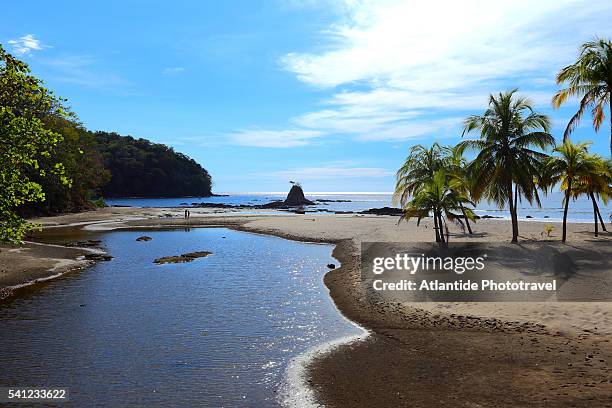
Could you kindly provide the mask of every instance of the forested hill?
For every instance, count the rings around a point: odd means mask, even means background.
[[[115,133],[101,132],[96,132],[95,137],[103,160],[104,166],[111,174],[110,181],[101,187],[101,196],[106,197],[165,197],[188,196],[211,196],[211,178],[208,172],[194,160],[181,153],[175,152],[172,148],[162,144],[153,143],[145,139],[135,139],[129,136],[121,136]]]

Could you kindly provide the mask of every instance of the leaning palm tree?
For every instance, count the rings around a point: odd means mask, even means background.
[[[517,210],[513,198],[513,184],[517,187],[517,191],[530,203],[535,202],[539,205],[536,183],[542,160],[548,156],[534,148],[545,150],[554,145],[554,138],[549,134],[550,124],[548,117],[534,111],[530,100],[516,95],[517,89],[489,96],[489,106],[483,115],[473,115],[466,119],[463,135],[478,129],[480,138],[476,140],[467,140],[460,143],[461,149],[472,149],[478,152],[477,157],[468,165],[467,172],[474,181],[473,198],[477,201],[483,198],[495,203],[502,209],[508,204],[512,222],[512,243],[518,242],[519,231]]]
[[[450,179],[454,181],[455,189],[457,189],[462,195],[471,199],[472,191],[474,188],[474,181],[468,176],[467,167],[467,160],[464,158],[462,146],[456,145],[457,146],[445,148],[446,155],[445,159],[446,163],[445,168],[448,169],[448,175]],[[466,214],[466,210],[460,202],[460,209],[466,224],[469,235],[473,234],[469,220]]]
[[[596,154],[585,156],[585,164],[582,168],[582,172],[577,175],[577,180],[572,190],[572,197],[575,199],[582,195],[588,196],[591,201],[593,206],[594,222],[594,235],[598,237],[598,221],[600,222],[603,230],[607,231],[606,227],[597,204],[597,199],[601,199],[606,206],[612,193],[612,170],[609,163]]]
[[[559,155],[547,158],[545,176],[548,186],[552,186],[560,184],[561,190],[565,192],[563,201],[564,209],[563,221],[562,242],[566,242],[567,233],[566,232],[567,219],[570,197],[571,199],[575,187],[580,181],[580,176],[595,171],[594,164],[588,153],[589,142],[574,143],[569,140],[565,140],[562,145],[557,146],[553,151]]]
[[[434,172],[433,177],[425,182],[417,191],[410,201],[407,202],[400,220],[409,220],[412,218],[417,218],[417,226],[422,219],[428,217],[432,214],[434,219],[436,242],[446,243],[448,238],[445,239],[443,230],[446,230],[446,220],[454,221],[462,225],[462,218],[454,214],[463,208],[466,219],[474,220],[475,216],[471,209],[465,207],[466,204],[473,204],[470,200],[459,192],[457,181],[449,178],[444,169],[440,169]]]
[[[393,199],[395,204],[399,203],[402,208],[404,207],[412,195],[426,182],[432,179],[435,172],[444,167],[444,148],[437,143],[433,143],[429,149],[421,145],[416,145],[411,148],[409,154],[401,168],[398,170],[396,175],[397,179],[395,191]]]
[[[558,91],[554,96],[552,102],[554,107],[558,108],[570,97],[575,96],[581,98],[578,110],[570,120],[564,134],[564,141],[579,123],[585,110],[590,109],[593,117],[593,126],[597,132],[605,119],[604,109],[607,103],[610,110],[611,135],[610,140],[610,151],[612,155],[612,41],[605,39],[597,38],[593,41],[587,42],[581,46],[579,58],[576,62],[562,69],[557,75],[557,83],[561,85],[567,83],[567,87]]]

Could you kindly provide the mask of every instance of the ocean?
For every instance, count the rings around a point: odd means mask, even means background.
[[[148,207],[176,207],[187,206],[197,203],[215,203],[237,205],[260,205],[276,200],[284,200],[287,193],[275,192],[237,192],[235,193],[221,193],[228,195],[203,198],[189,197],[167,198],[118,198],[105,200],[108,205],[114,205]],[[306,197],[312,201],[321,200],[336,200],[332,202],[320,202],[309,208],[316,210],[320,209],[332,212],[337,211],[350,211],[357,212],[373,208],[386,207],[393,207],[391,193],[360,192],[305,192]],[[562,192],[553,192],[541,197],[542,207],[538,207],[525,202],[519,203],[519,219],[525,220],[548,221],[561,221],[563,217]],[[591,201],[584,196],[570,202],[568,220],[572,222],[593,222],[593,210]],[[489,216],[509,218],[509,210],[497,208],[495,204],[480,202],[476,207],[475,213],[480,216]],[[610,203],[606,206],[600,201],[598,205],[605,222],[609,222],[612,211]]]

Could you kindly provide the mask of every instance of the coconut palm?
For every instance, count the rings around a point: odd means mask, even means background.
[[[560,184],[561,190],[565,192],[563,202],[564,208],[563,223],[562,242],[566,242],[566,231],[567,217],[570,199],[573,195],[575,186],[579,184],[582,176],[596,170],[594,163],[588,153],[589,142],[574,143],[569,140],[565,140],[561,145],[557,146],[554,150],[558,155],[547,158],[545,175],[548,185],[552,186]]]
[[[516,95],[517,89],[489,96],[489,106],[483,115],[474,115],[466,118],[463,136],[478,129],[480,138],[476,140],[467,140],[460,143],[460,149],[472,149],[478,152],[477,157],[468,165],[467,172],[474,181],[473,198],[477,201],[483,198],[495,203],[501,208],[508,206],[512,221],[512,243],[518,242],[519,229],[517,212],[513,197],[513,183],[517,188],[517,192],[529,202],[540,204],[536,186],[536,178],[541,168],[541,162],[547,155],[533,148],[544,150],[554,145],[554,138],[549,134],[550,122],[548,117],[534,111],[530,100]]]
[[[436,238],[436,242],[447,243],[448,237],[445,239],[443,230],[447,230],[446,225],[446,220],[454,221],[462,225],[462,219],[454,214],[463,208],[466,218],[474,220],[475,216],[471,209],[465,208],[465,204],[472,204],[470,200],[459,192],[458,183],[457,181],[449,177],[444,169],[439,169],[434,172],[433,177],[424,182],[417,190],[411,200],[406,203],[400,222],[405,219],[417,218],[417,226],[422,219],[428,217],[433,214]]]
[[[567,87],[558,91],[554,96],[552,102],[554,107],[558,108],[570,97],[575,96],[581,98],[578,110],[569,122],[564,134],[564,141],[579,123],[585,110],[591,109],[594,127],[597,132],[605,119],[604,111],[607,104],[610,110],[611,133],[610,138],[610,151],[612,155],[612,41],[605,39],[597,38],[581,46],[578,61],[562,69],[557,75],[557,83],[561,85],[567,83]]]
[[[445,160],[446,162],[445,167],[448,171],[449,178],[454,181],[455,188],[464,196],[471,199],[471,193],[473,189],[473,181],[469,178],[467,170],[467,160],[464,158],[462,146],[459,145],[445,148],[446,155]],[[464,206],[460,202],[460,209],[466,223],[469,235],[473,234]]]
[[[589,155],[585,157],[586,166],[583,166],[583,172],[578,174],[576,183],[572,190],[572,197],[575,199],[582,195],[587,195],[592,202],[594,217],[594,235],[598,237],[598,221],[600,222],[603,230],[607,231],[605,224],[601,216],[597,203],[597,199],[601,199],[607,205],[609,197],[612,195],[612,189],[610,185],[612,180],[612,169],[609,161],[607,162],[598,155]]]
[[[403,209],[411,196],[426,182],[432,179],[435,172],[439,169],[444,167],[444,148],[437,143],[433,143],[429,149],[421,145],[416,145],[411,148],[409,154],[401,168],[396,172],[397,181],[393,199],[395,204],[399,203]]]

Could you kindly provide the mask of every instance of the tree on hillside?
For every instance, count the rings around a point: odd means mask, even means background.
[[[527,99],[516,95],[516,90],[489,96],[489,107],[483,114],[470,116],[465,121],[464,135],[476,130],[479,131],[479,139],[460,142],[460,149],[472,149],[478,152],[477,157],[468,165],[467,172],[474,181],[473,198],[478,201],[483,198],[495,203],[501,208],[508,205],[512,221],[512,243],[518,242],[519,229],[517,211],[514,201],[513,185],[517,186],[518,191],[527,201],[539,203],[536,187],[536,178],[541,167],[541,161],[547,156],[533,148],[546,149],[554,145],[554,138],[549,134],[550,122],[547,116],[538,113],[533,110],[532,103]]]
[[[49,116],[62,117],[68,116],[62,105],[62,101],[54,96],[43,86],[41,81],[32,75],[28,66],[8,53],[0,45],[0,164],[0,237],[0,241],[19,243],[32,226],[17,213],[18,207],[26,203],[44,200],[45,196],[40,184],[32,180],[29,175],[35,173],[42,177],[53,175],[59,178],[63,184],[71,184],[64,172],[64,165],[60,162],[51,160],[47,169],[40,168],[40,158],[52,159],[55,148],[62,140],[62,135],[47,128],[44,122]]]
[[[557,76],[557,84],[567,84],[567,88],[559,90],[554,96],[552,101],[554,107],[558,108],[570,97],[575,96],[581,98],[578,110],[569,122],[564,134],[564,141],[568,138],[570,133],[577,127],[586,109],[590,109],[593,119],[593,126],[597,132],[605,119],[605,112],[606,104],[609,109],[610,132],[610,151],[612,156],[612,41],[599,38],[581,45],[579,59],[574,63],[562,69]]]
[[[95,137],[106,167],[112,175],[110,180],[102,189],[103,195],[107,197],[155,197],[210,196],[212,184],[210,174],[194,160],[181,153],[175,152],[172,148],[162,144],[153,143],[144,139],[135,139],[129,136],[121,136],[115,133],[96,132]]]

